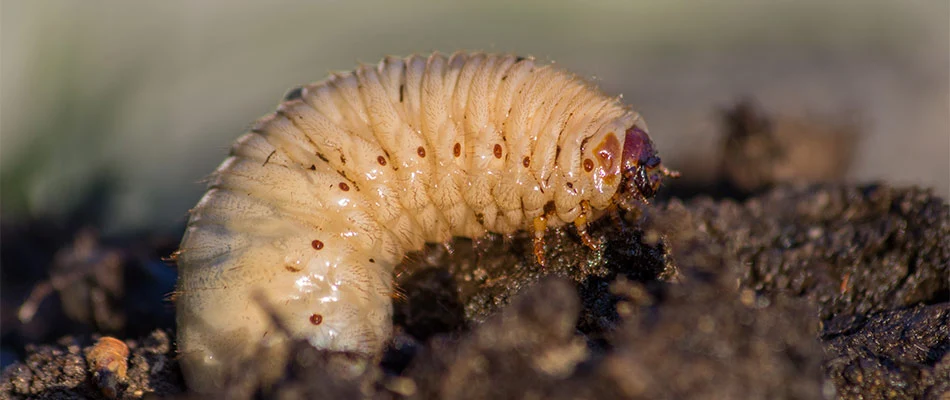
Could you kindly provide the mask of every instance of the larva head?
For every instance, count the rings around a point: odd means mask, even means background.
[[[618,192],[622,198],[639,200],[645,202],[655,195],[660,185],[663,176],[678,177],[678,172],[668,170],[661,165],[661,161],[657,154],[644,122],[638,118],[635,123],[626,130],[623,147],[622,160],[622,182]]]

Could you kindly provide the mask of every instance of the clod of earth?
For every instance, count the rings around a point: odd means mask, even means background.
[[[950,388],[950,205],[927,190],[829,184],[806,186],[783,186],[741,202],[700,198],[685,202],[673,200],[615,222],[605,218],[592,232],[608,244],[598,251],[589,250],[568,232],[551,232],[547,267],[530,267],[530,238],[490,237],[474,246],[462,240],[450,252],[435,248],[413,257],[397,276],[403,299],[397,302],[394,320],[397,333],[381,361],[315,350],[300,343],[281,380],[271,387],[258,387],[254,364],[239,367],[228,393],[238,397],[255,393],[267,396],[361,398],[477,398],[536,395],[545,398],[636,398],[861,397],[941,398]],[[64,339],[57,344],[29,348],[26,359],[3,372],[2,391],[5,397],[99,397],[81,348],[92,344],[86,339]],[[184,390],[168,334],[158,331],[140,341],[130,341],[128,385],[120,397],[133,398],[148,393],[170,395]]]

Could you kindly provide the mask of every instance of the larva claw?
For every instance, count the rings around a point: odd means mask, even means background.
[[[539,264],[543,267],[545,264],[544,241],[544,237],[547,225],[547,219],[546,214],[535,218],[533,222],[533,251]]]
[[[587,233],[587,218],[580,217],[574,220],[574,225],[577,229],[577,235],[581,237],[581,242],[588,248],[592,250],[596,250],[600,245],[600,241],[591,237],[589,233]]]
[[[577,232],[583,244],[592,250],[596,250],[601,243],[590,236],[587,230],[588,220],[588,216],[591,215],[591,209],[588,201],[582,201],[580,204],[582,209],[581,213],[574,221]]]

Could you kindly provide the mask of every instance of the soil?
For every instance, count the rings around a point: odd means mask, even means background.
[[[726,144],[724,173],[717,182],[670,187],[654,204],[599,220],[591,232],[604,243],[595,250],[585,247],[572,230],[548,231],[544,267],[535,262],[527,236],[490,236],[474,241],[461,239],[411,255],[396,271],[395,336],[382,358],[322,351],[300,342],[280,381],[270,386],[260,386],[258,363],[236,366],[225,397],[302,398],[592,398],[950,398],[950,205],[927,189],[890,187],[886,184],[814,183],[796,184],[781,156],[749,157],[754,179],[738,179],[735,174],[751,174],[736,164],[748,146]],[[99,241],[80,218],[28,222],[3,225],[3,369],[0,398],[133,398],[159,396],[206,398],[186,392],[175,358],[173,317],[165,295],[173,290],[174,270],[158,261],[174,249],[175,235],[144,234]],[[102,379],[103,367],[90,355],[96,339],[106,334],[124,339],[130,350],[127,374],[117,382]],[[727,131],[732,139],[775,133],[745,109],[726,114]],[[20,322],[15,315],[31,291],[43,280],[49,283],[50,298],[40,302],[29,324]],[[822,174],[809,171],[809,181],[835,181],[843,171],[837,161]],[[772,169],[769,159],[784,166]]]

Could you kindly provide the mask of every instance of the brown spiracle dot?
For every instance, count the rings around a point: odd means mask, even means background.
[[[378,156],[377,159],[378,164],[382,166],[385,166],[386,164],[386,159],[382,156]]]
[[[566,186],[570,189],[573,189],[573,183],[569,182],[567,184],[566,182]]]
[[[311,315],[309,319],[311,323],[312,324],[316,326],[321,324],[323,320],[323,316],[320,314],[315,313]]]
[[[349,191],[350,188],[349,187],[345,182],[340,182],[339,184],[339,188],[343,191]]]
[[[316,250],[320,250],[324,247],[324,243],[322,241],[318,240],[313,240],[311,243],[312,247]]]
[[[503,154],[503,150],[501,145],[499,144],[495,144],[493,148],[493,153],[495,157],[495,158],[499,159],[501,158]]]
[[[530,165],[530,157],[526,156],[525,156],[522,163],[525,168],[528,168]]]
[[[456,158],[460,156],[461,154],[461,144],[456,142],[453,148],[453,153]]]
[[[417,154],[420,156],[418,157],[424,158],[426,155],[425,148],[421,146],[417,148]]]
[[[588,172],[592,171],[592,170],[594,166],[593,161],[590,159],[585,159],[583,163],[584,170]]]

